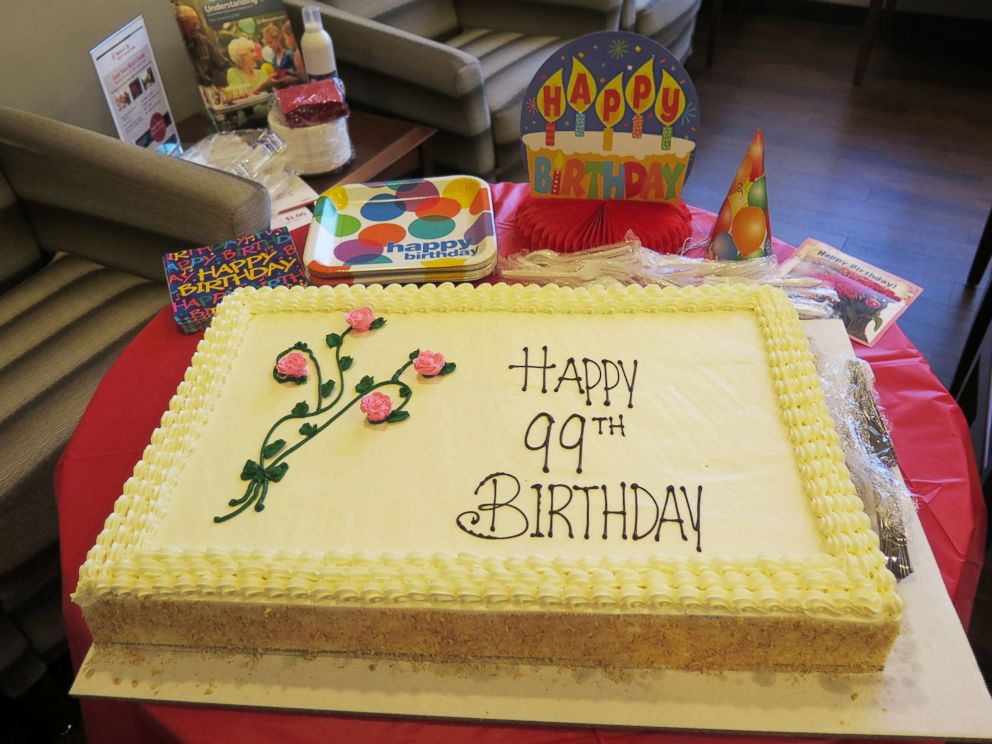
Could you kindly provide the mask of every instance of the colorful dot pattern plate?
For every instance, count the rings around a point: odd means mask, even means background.
[[[304,264],[311,283],[366,283],[455,281],[480,279],[495,268],[497,253],[491,194],[487,182],[471,176],[446,176],[442,177],[335,186],[322,194],[317,201],[304,255]]]

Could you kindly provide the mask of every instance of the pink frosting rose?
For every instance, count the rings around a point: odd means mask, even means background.
[[[369,307],[361,307],[350,312],[345,315],[346,322],[357,332],[364,332],[369,330],[372,323],[375,319],[374,311]]]
[[[419,374],[429,377],[439,375],[444,366],[445,360],[443,353],[422,350],[414,360],[412,365]]]
[[[306,355],[299,351],[295,351],[287,354],[279,359],[276,365],[276,370],[281,374],[287,377],[297,379],[306,377],[308,360]]]
[[[389,396],[377,391],[364,396],[360,402],[360,409],[366,414],[369,421],[374,422],[379,422],[385,420],[392,412],[393,406],[392,401]]]

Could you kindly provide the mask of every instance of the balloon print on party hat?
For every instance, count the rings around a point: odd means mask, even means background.
[[[754,137],[734,178],[719,211],[707,244],[707,257],[723,260],[737,260],[763,257],[771,254],[771,232],[764,165],[764,139],[761,131],[757,129]]]

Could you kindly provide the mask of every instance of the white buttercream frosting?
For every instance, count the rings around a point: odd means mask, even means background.
[[[894,583],[848,476],[805,338],[787,298],[772,288],[741,285],[680,290],[632,287],[572,290],[553,287],[440,285],[239,290],[223,302],[184,380],[83,567],[74,599],[85,607],[97,600],[131,597],[329,605],[404,605],[481,609],[728,614],[791,614],[849,620],[892,620],[901,610]],[[288,390],[270,377],[275,354],[300,339],[316,348],[325,333],[343,330],[343,312],[367,304],[388,320],[386,328],[346,342],[356,361],[350,384],[371,370],[386,378],[413,347],[441,351],[459,366],[454,375],[425,382],[409,372],[403,379],[414,389],[410,420],[382,428],[346,416],[293,455],[286,479],[271,486],[264,513],[249,511],[220,526],[211,521],[245,486],[238,478],[243,460],[255,454],[268,426],[307,393]],[[591,539],[537,539],[479,540],[457,528],[454,517],[487,499],[472,492],[485,475],[499,470],[516,474],[526,492],[532,483],[615,484],[636,480],[663,499],[666,484],[703,485],[701,553],[667,524],[659,541],[603,540],[594,527]],[[559,375],[566,357],[637,358],[634,408],[626,408],[621,384],[610,407],[585,405],[578,393],[521,391],[521,375],[507,367],[521,362],[523,345],[536,353],[544,343]],[[568,469],[575,453],[554,448],[551,472],[542,474],[538,455],[523,446],[526,424],[541,410],[562,421],[572,412],[593,416],[625,414],[625,438],[586,433],[583,474]],[[583,530],[573,506],[573,528]]]

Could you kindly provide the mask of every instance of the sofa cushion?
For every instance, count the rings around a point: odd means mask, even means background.
[[[0,172],[0,293],[8,288],[44,260],[41,252],[34,240],[32,234],[18,202],[5,177]]]
[[[485,94],[491,113],[494,143],[497,147],[519,139],[521,103],[528,84],[539,68],[552,52],[563,44],[564,40],[553,36],[530,36],[518,33],[483,29],[467,29],[445,42],[479,59],[485,82]]]
[[[57,540],[57,522],[52,486],[53,467],[105,370],[134,335],[169,300],[164,282],[156,283],[76,257],[59,255],[41,270],[0,297],[0,450],[5,454],[0,460],[0,574],[6,573],[45,549]]]

